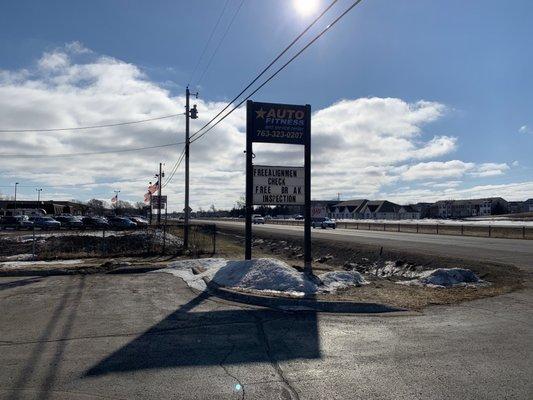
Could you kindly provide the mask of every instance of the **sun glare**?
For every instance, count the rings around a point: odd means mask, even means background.
[[[314,13],[317,9],[319,5],[319,0],[293,0],[294,7],[299,14],[303,16],[307,16]]]

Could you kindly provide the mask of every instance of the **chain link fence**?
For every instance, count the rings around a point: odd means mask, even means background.
[[[184,248],[183,241],[184,225],[177,223],[168,223],[162,225],[132,230],[112,230],[106,229],[45,231],[37,229],[25,231],[0,231],[0,261],[38,259],[42,260],[97,257],[126,257],[163,255],[168,256],[179,256],[183,255],[198,256],[216,253],[216,226],[212,224],[190,224],[189,229],[189,244],[188,249]]]

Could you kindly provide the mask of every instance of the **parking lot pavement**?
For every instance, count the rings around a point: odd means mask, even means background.
[[[419,316],[379,316],[287,313],[232,304],[192,291],[177,277],[162,273],[143,274],[0,278],[0,398],[81,399],[103,398],[140,399],[181,399],[186,398],[209,399],[247,398],[262,399],[345,399],[475,399],[530,398],[532,390],[531,336],[532,332],[531,291],[523,291],[454,306],[429,308]]]

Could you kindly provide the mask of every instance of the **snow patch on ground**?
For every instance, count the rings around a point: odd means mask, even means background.
[[[18,255],[9,256],[5,257],[5,260],[8,261],[29,261],[33,259],[33,255],[31,254],[16,254]]]
[[[416,285],[432,287],[449,287],[473,285],[477,285],[485,283],[475,273],[468,269],[458,268],[451,268],[449,269],[443,268],[421,272],[417,279],[399,282],[398,283],[410,285]]]
[[[359,272],[355,271],[332,271],[318,275],[323,285],[330,290],[334,290],[350,286],[356,286],[358,287],[368,283]]]
[[[318,277],[323,284],[318,284],[309,279],[306,275],[280,260],[268,258],[262,258],[250,260],[227,260],[219,258],[202,259],[178,261],[173,263],[168,267],[157,272],[166,272],[180,277],[190,286],[199,290],[205,290],[204,276],[223,287],[267,294],[271,293],[284,294],[299,297],[309,294],[324,292],[331,292],[347,286],[360,286],[367,283],[358,271],[338,271],[325,273]],[[206,271],[196,275],[191,270],[195,267]]]
[[[402,224],[436,225],[443,225],[486,226],[533,226],[533,220],[513,220],[500,218],[500,219],[495,218],[487,219],[479,219],[473,218],[471,219],[458,219],[454,220],[438,219],[415,219],[411,220],[407,219],[400,220],[378,219],[336,219],[335,222],[362,223],[377,223]]]
[[[14,261],[0,262],[0,269],[8,269],[25,268],[29,266],[37,266],[35,267],[54,265],[74,265],[79,264],[84,262],[84,260],[76,259],[66,260],[42,261]]]

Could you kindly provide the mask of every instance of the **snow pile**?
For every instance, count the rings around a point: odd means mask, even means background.
[[[33,260],[33,255],[31,254],[18,254],[14,255],[5,257],[5,260],[8,261],[28,261]]]
[[[83,263],[85,261],[78,259],[73,259],[71,260],[64,260],[42,261],[30,261],[32,262],[24,261],[16,261],[0,262],[0,269],[10,269],[25,268],[29,266],[35,267],[39,267],[61,265],[75,265]]]
[[[323,285],[326,289],[319,289],[319,291],[334,290],[350,286],[356,286],[358,287],[368,283],[359,272],[355,271],[332,271],[318,275]]]
[[[207,278],[220,286],[227,288],[268,293],[279,293],[298,296],[320,292],[329,292],[349,286],[360,286],[367,283],[357,271],[338,271],[330,272],[320,275],[319,279],[323,284],[318,284],[309,279],[305,274],[277,259],[265,258],[237,261],[218,258],[206,258],[208,259],[186,260],[172,263],[169,267],[158,271],[170,273],[180,277],[190,286],[199,290],[205,290],[203,278]],[[196,275],[192,272],[192,268],[197,268],[206,271]]]
[[[449,269],[443,268],[426,271],[420,274],[418,279],[409,281],[399,282],[403,284],[429,286],[432,287],[445,287],[464,286],[470,284],[479,284],[483,282],[475,273],[468,269],[456,268],[451,268]]]
[[[379,261],[374,263],[372,267],[367,270],[367,272],[379,277],[385,278],[392,277],[413,278],[419,278],[423,267],[419,266],[409,265],[399,265],[399,267],[395,261]]]

